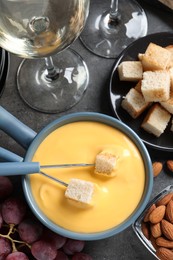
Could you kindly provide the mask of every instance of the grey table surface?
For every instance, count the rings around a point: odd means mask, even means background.
[[[70,46],[81,55],[87,64],[89,71],[90,79],[88,88],[83,98],[76,106],[65,112],[58,114],[47,114],[38,112],[30,108],[21,100],[16,87],[16,75],[18,66],[22,60],[14,55],[10,54],[10,67],[3,94],[0,99],[0,105],[2,106],[27,125],[37,132],[39,132],[42,128],[55,119],[67,114],[74,112],[90,111],[102,113],[114,116],[111,109],[108,92],[110,76],[115,59],[109,59],[101,58],[91,53],[84,47],[79,38]],[[89,253],[95,260],[133,260],[137,259],[144,260],[150,260],[155,259],[146,249],[134,233],[131,226],[127,229],[118,235],[109,238],[97,241],[90,241],[86,243],[85,252]],[[159,9],[143,1],[139,1],[146,12],[148,20],[148,34],[159,32],[173,32],[173,13]],[[26,151],[4,132],[0,131],[0,145],[24,157]],[[152,197],[168,185],[173,184],[173,178],[167,175],[164,171],[155,179],[153,188]],[[170,153],[151,151],[152,158],[156,157],[160,160],[164,160],[171,157]],[[20,187],[20,178],[14,180],[15,184]]]

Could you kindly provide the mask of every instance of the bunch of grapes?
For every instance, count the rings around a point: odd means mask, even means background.
[[[13,191],[14,189],[13,184],[10,178],[4,176],[0,176],[0,260],[70,260],[92,260],[91,256],[83,252],[82,252],[86,243],[83,241],[71,239],[60,235],[53,232],[41,224],[34,216],[29,209],[25,201],[23,198],[15,196]]]

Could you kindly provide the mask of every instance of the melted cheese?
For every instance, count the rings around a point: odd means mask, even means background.
[[[56,177],[68,183],[70,179],[77,178],[93,182],[97,188],[93,198],[93,207],[85,208],[78,207],[72,204],[66,199],[64,195],[66,187],[63,186],[39,174],[35,174],[31,175],[31,186],[33,195],[40,208],[49,219],[60,226],[75,232],[92,233],[106,230],[118,225],[130,216],[137,206],[143,193],[145,181],[145,170],[143,161],[139,151],[132,141],[122,133],[110,126],[95,122],[77,122],[65,125],[57,129],[47,136],[38,148],[33,158],[33,161],[39,161],[41,165],[52,164],[75,163],[95,163],[95,159],[97,154],[104,150],[112,150],[116,155],[118,159],[116,163],[116,177],[108,178],[94,174],[94,167],[61,169],[48,169],[44,170],[46,173]]]

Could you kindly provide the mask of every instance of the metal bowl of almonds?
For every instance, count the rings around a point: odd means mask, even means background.
[[[156,259],[165,260],[165,259],[169,260],[173,259],[173,185],[170,185],[163,190],[154,198],[150,201],[146,208],[143,212],[133,224],[133,229],[137,236],[145,246],[156,258]]]

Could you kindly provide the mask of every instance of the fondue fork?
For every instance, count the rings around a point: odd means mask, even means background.
[[[57,182],[62,185],[66,187],[68,187],[68,184],[65,182],[61,180],[47,174],[41,171],[39,173],[45,176],[46,177],[50,178],[52,180]]]
[[[94,166],[95,164],[84,163],[70,164],[65,164],[47,165],[40,165],[40,163],[38,162],[1,162],[0,165],[0,175],[6,176],[15,175],[22,175],[36,173],[40,173],[41,171],[41,169],[56,168],[64,168],[81,167],[85,167]]]
[[[40,163],[36,162],[23,162],[23,158],[1,147],[0,148],[0,159],[1,159],[8,161],[12,161],[10,162],[4,163],[6,162],[0,162],[0,176],[8,176],[23,175],[33,173],[38,173],[38,172],[46,177],[47,177],[52,180],[57,182],[62,185],[66,187],[68,187],[68,184],[65,182],[52,176],[51,176],[44,172],[39,169],[44,168],[59,168],[78,167],[83,167],[94,166],[94,164],[79,163],[77,164],[68,164],[48,165],[44,165],[40,166]]]
[[[43,165],[39,167],[41,168],[64,168],[79,167],[86,167],[93,166],[96,164],[82,163],[79,163],[75,164],[65,164],[51,165]]]
[[[67,187],[68,185],[67,183],[48,174],[40,170],[43,168],[61,168],[80,167],[85,167],[94,166],[94,164],[81,163],[75,164],[67,164],[49,165],[42,165],[41,167],[39,162],[1,162],[0,165],[0,176],[8,176],[23,175],[37,173],[44,175],[44,176],[49,178],[54,181],[55,181],[64,186]]]

